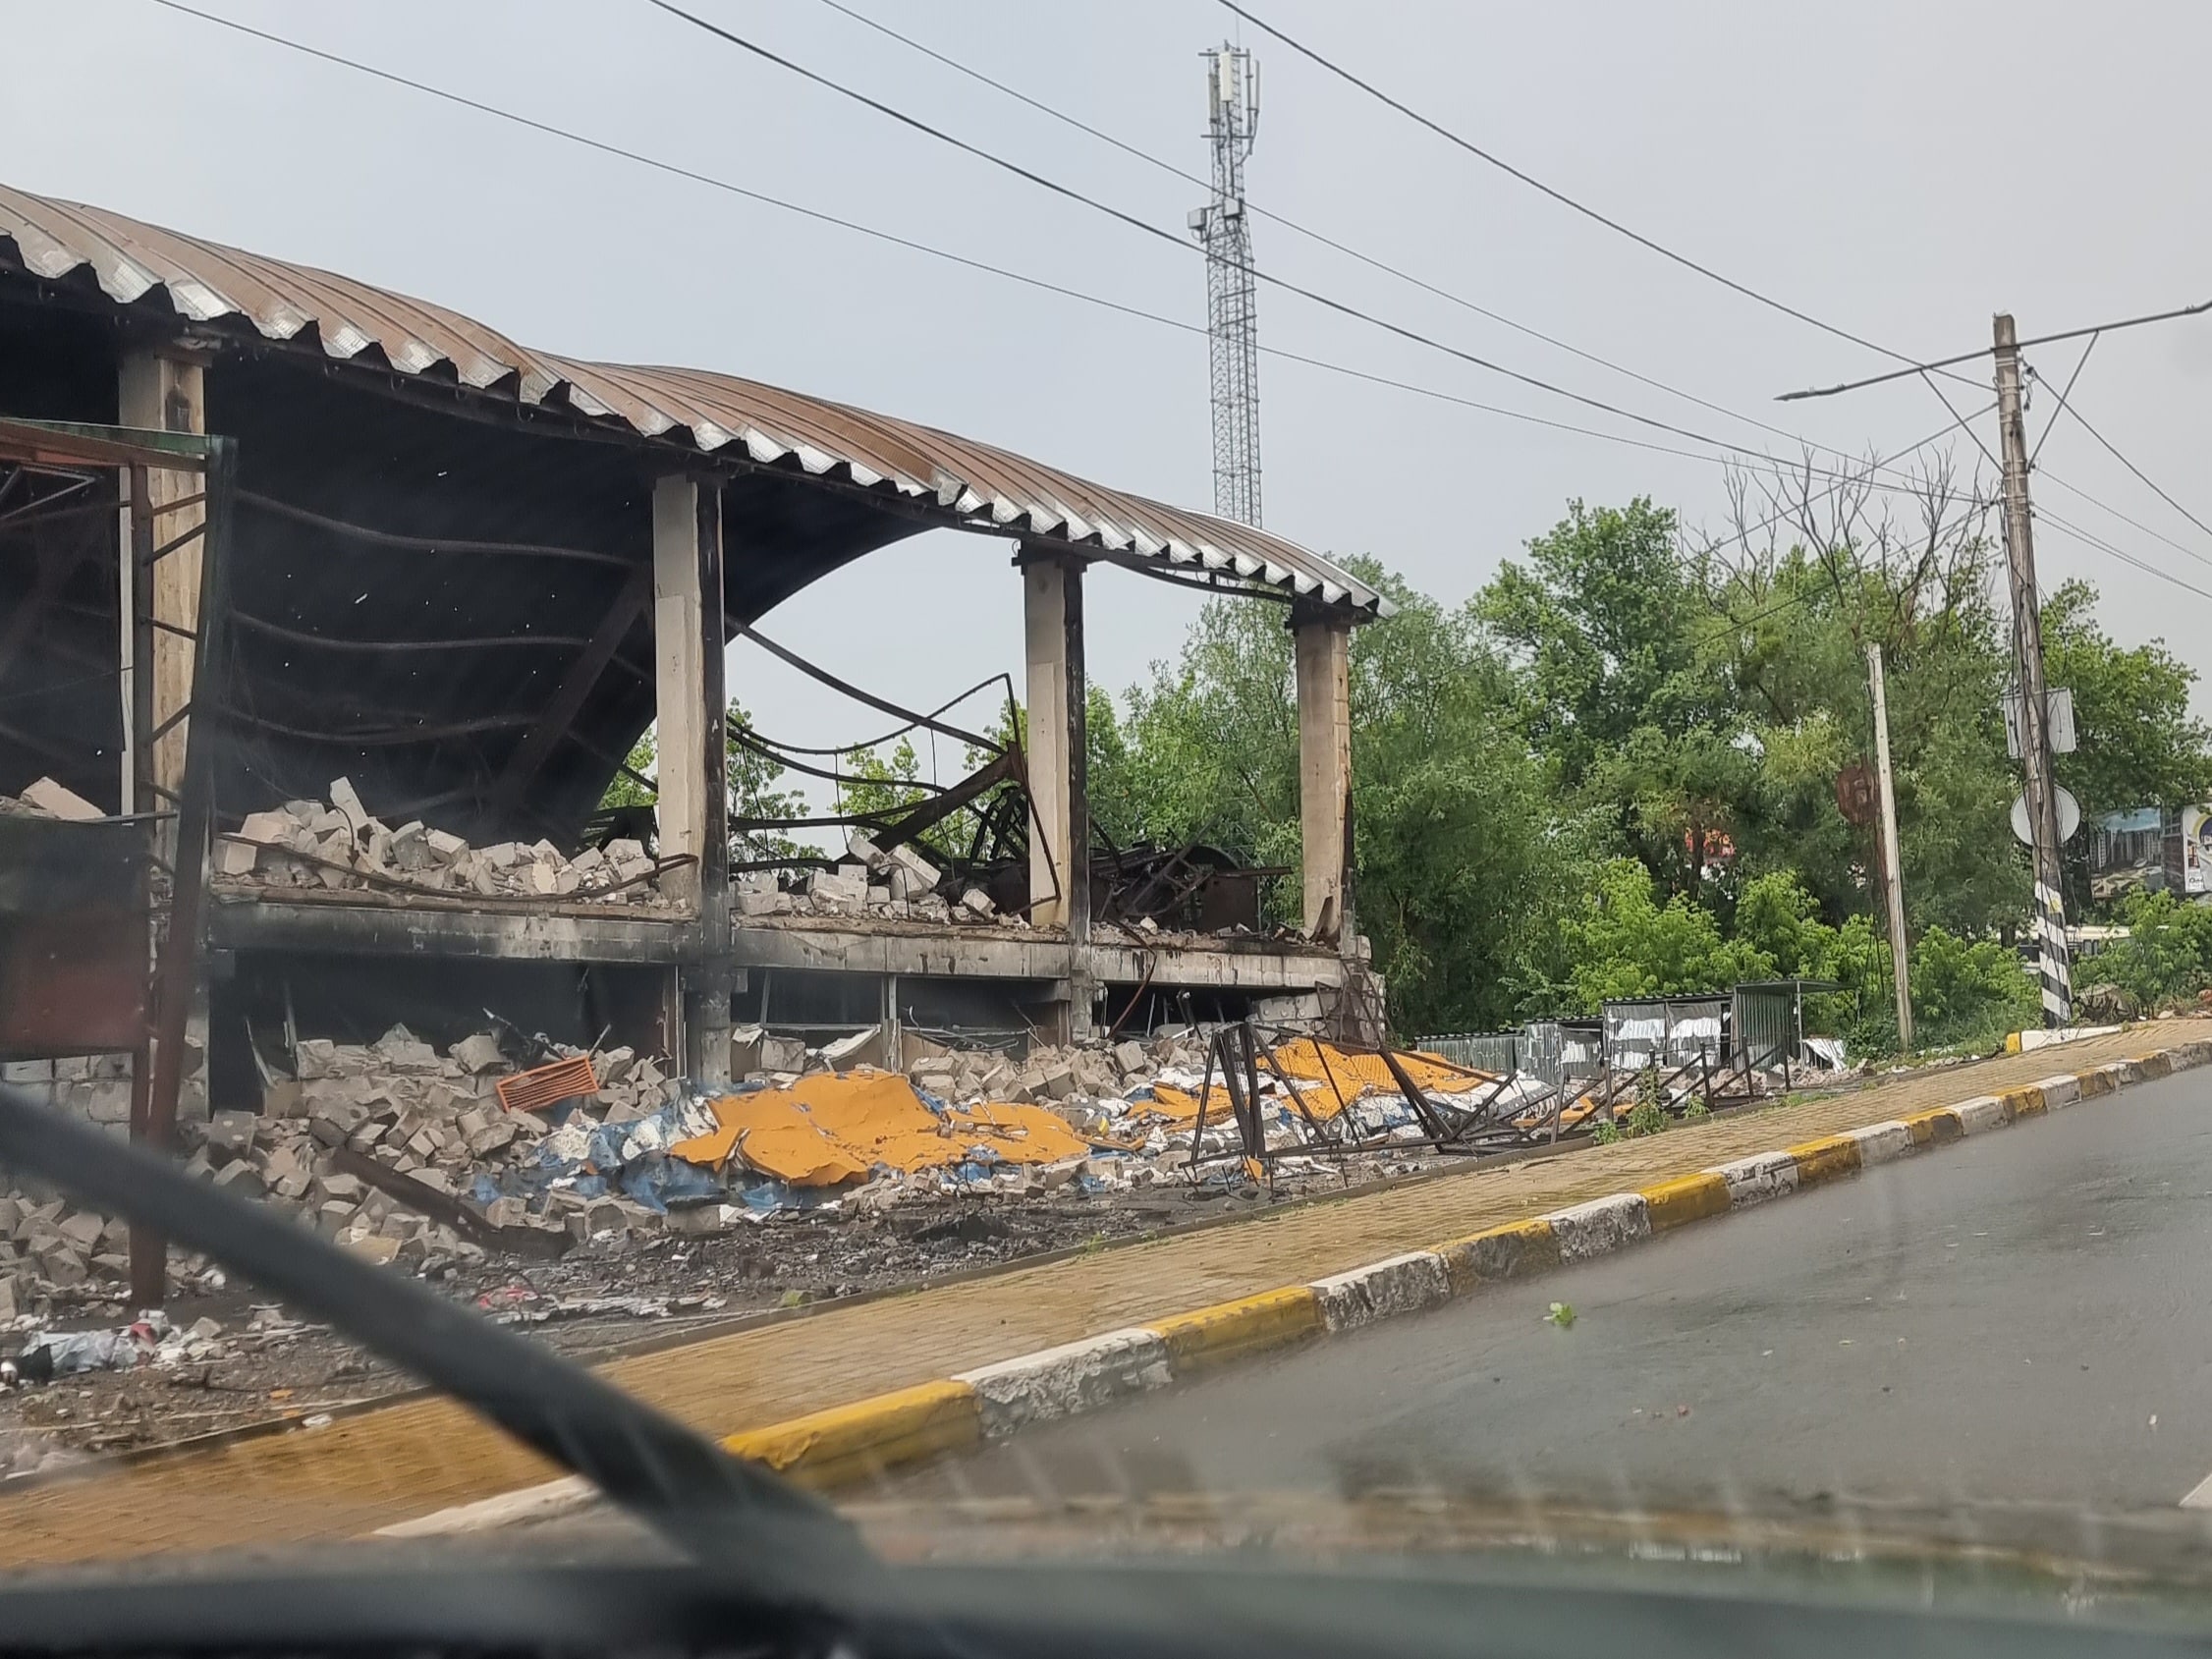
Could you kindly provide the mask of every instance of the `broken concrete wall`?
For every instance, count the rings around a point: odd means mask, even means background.
[[[132,1089],[132,1060],[128,1055],[110,1054],[0,1062],[0,1080],[22,1089],[40,1104],[59,1110],[124,1136],[128,1134]],[[204,1029],[188,1028],[187,1069],[180,1084],[178,1108],[179,1123],[205,1121],[209,1111]]]

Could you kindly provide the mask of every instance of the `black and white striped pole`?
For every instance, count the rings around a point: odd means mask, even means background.
[[[2004,528],[2014,618],[2014,642],[2019,698],[2021,749],[2034,876],[2034,923],[2044,1024],[2061,1027],[2072,1022],[2071,979],[2061,872],[2059,817],[2052,754],[2028,488],[2028,468],[2021,402],[2021,376],[2014,318],[2002,312],[1994,318],[1994,362],[2002,445]]]

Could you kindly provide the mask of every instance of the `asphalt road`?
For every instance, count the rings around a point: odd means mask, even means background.
[[[985,1451],[885,1481],[873,1499],[1142,1497],[1186,1491],[1359,1495],[1426,1488],[1630,1508],[2058,1504],[2109,1514],[2167,1513],[2212,1472],[2212,1077],[2188,1073],[1634,1248],[1090,1416],[1035,1429]],[[1573,1305],[1570,1329],[1545,1322],[1554,1300]]]

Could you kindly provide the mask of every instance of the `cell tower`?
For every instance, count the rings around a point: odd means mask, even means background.
[[[1253,144],[1258,114],[1257,65],[1248,51],[1226,43],[1206,53],[1210,140],[1212,147],[1212,199],[1208,206],[1192,211],[1188,223],[1207,252],[1209,349],[1214,454],[1214,503],[1216,514],[1256,526],[1261,524],[1261,480],[1259,457],[1255,282],[1244,189],[1244,166]]]

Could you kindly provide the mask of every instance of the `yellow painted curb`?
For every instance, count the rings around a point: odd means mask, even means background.
[[[2047,1112],[2047,1104],[2041,1088],[2036,1085],[2026,1085],[2016,1089],[2000,1092],[1997,1097],[2005,1107],[2008,1118],[2015,1121],[2029,1117],[2043,1115]]]
[[[2074,1074],[2082,1098],[2114,1092],[2118,1085],[2116,1078],[2110,1073],[2097,1069]]]
[[[2144,1079],[2169,1077],[2175,1069],[2175,1056],[2172,1050],[2161,1050],[2130,1058],[2130,1063],[2137,1067]]]
[[[834,1485],[887,1466],[979,1444],[982,1438],[980,1407],[973,1387],[949,1380],[921,1384],[724,1438],[724,1449],[810,1486]]]
[[[1540,1217],[1503,1225],[1433,1246],[1430,1251],[1444,1259],[1454,1296],[1463,1295],[1482,1284],[1546,1270],[1560,1265],[1561,1255],[1558,1240],[1550,1223]]]
[[[1938,1107],[1898,1119],[1909,1130],[1915,1146],[1946,1143],[1963,1137],[1964,1126],[1956,1109],[1951,1107]]]
[[[2004,1047],[2004,1052],[2010,1055],[2016,1055],[2021,1052],[2022,1034],[2017,1030],[2006,1035]]]
[[[1672,1179],[1639,1190],[1645,1202],[1650,1233],[1655,1234],[1699,1220],[1727,1213],[1731,1207],[1731,1193],[1725,1179],[1709,1171],[1701,1171]]]
[[[1156,1322],[1144,1327],[1163,1339],[1174,1366],[1204,1366],[1298,1342],[1322,1333],[1324,1324],[1318,1296],[1309,1288],[1300,1285],[1253,1295]]]
[[[1862,1166],[1861,1148],[1857,1140],[1848,1135],[1835,1135],[1787,1147],[1785,1153],[1797,1165],[1799,1189],[1804,1189],[1858,1174]]]

